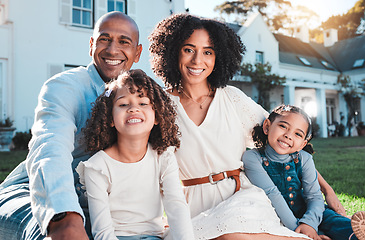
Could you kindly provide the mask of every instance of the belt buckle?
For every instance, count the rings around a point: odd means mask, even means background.
[[[213,185],[216,184],[221,181],[228,178],[227,175],[228,174],[224,171],[222,172],[216,173],[212,173],[208,175],[209,182]],[[225,178],[215,181],[213,180],[213,176],[220,174],[223,173],[223,177]]]

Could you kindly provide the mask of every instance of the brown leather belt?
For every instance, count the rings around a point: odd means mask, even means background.
[[[216,184],[221,181],[228,178],[232,178],[236,181],[236,185],[235,192],[237,192],[240,188],[240,180],[239,176],[241,171],[243,170],[239,169],[235,169],[237,170],[226,171],[218,173],[212,173],[205,177],[192,179],[182,180],[183,185],[186,186],[190,186],[207,183]]]

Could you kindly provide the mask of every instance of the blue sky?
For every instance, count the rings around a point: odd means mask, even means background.
[[[322,21],[327,20],[330,16],[344,13],[348,11],[352,7],[353,7],[357,0],[290,0],[293,6],[300,5],[305,6],[314,11],[319,15]],[[214,7],[224,2],[226,0],[185,0],[185,7],[190,9],[190,13],[196,15],[207,17],[214,17],[219,16],[220,13],[214,12]]]

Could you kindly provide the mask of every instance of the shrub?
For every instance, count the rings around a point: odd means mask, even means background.
[[[32,135],[31,134],[31,130],[23,132],[16,132],[16,133],[12,140],[14,147],[13,145],[13,150],[27,150],[28,148],[28,144],[30,140]]]

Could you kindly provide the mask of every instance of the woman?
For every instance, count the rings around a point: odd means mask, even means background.
[[[226,85],[238,69],[240,65],[244,48],[238,36],[227,26],[214,20],[204,19],[185,14],[178,14],[161,21],[149,38],[151,42],[150,49],[152,57],[152,68],[156,75],[162,78],[168,87],[168,91],[176,104],[178,116],[177,121],[181,134],[181,147],[176,153],[180,171],[180,177],[186,188],[185,192],[193,220],[196,239],[297,239],[306,237],[282,227],[268,199],[262,190],[252,185],[241,170],[242,163],[241,158],[247,147],[253,147],[251,136],[252,127],[264,120],[267,115],[266,111],[258,105],[237,88]]]

